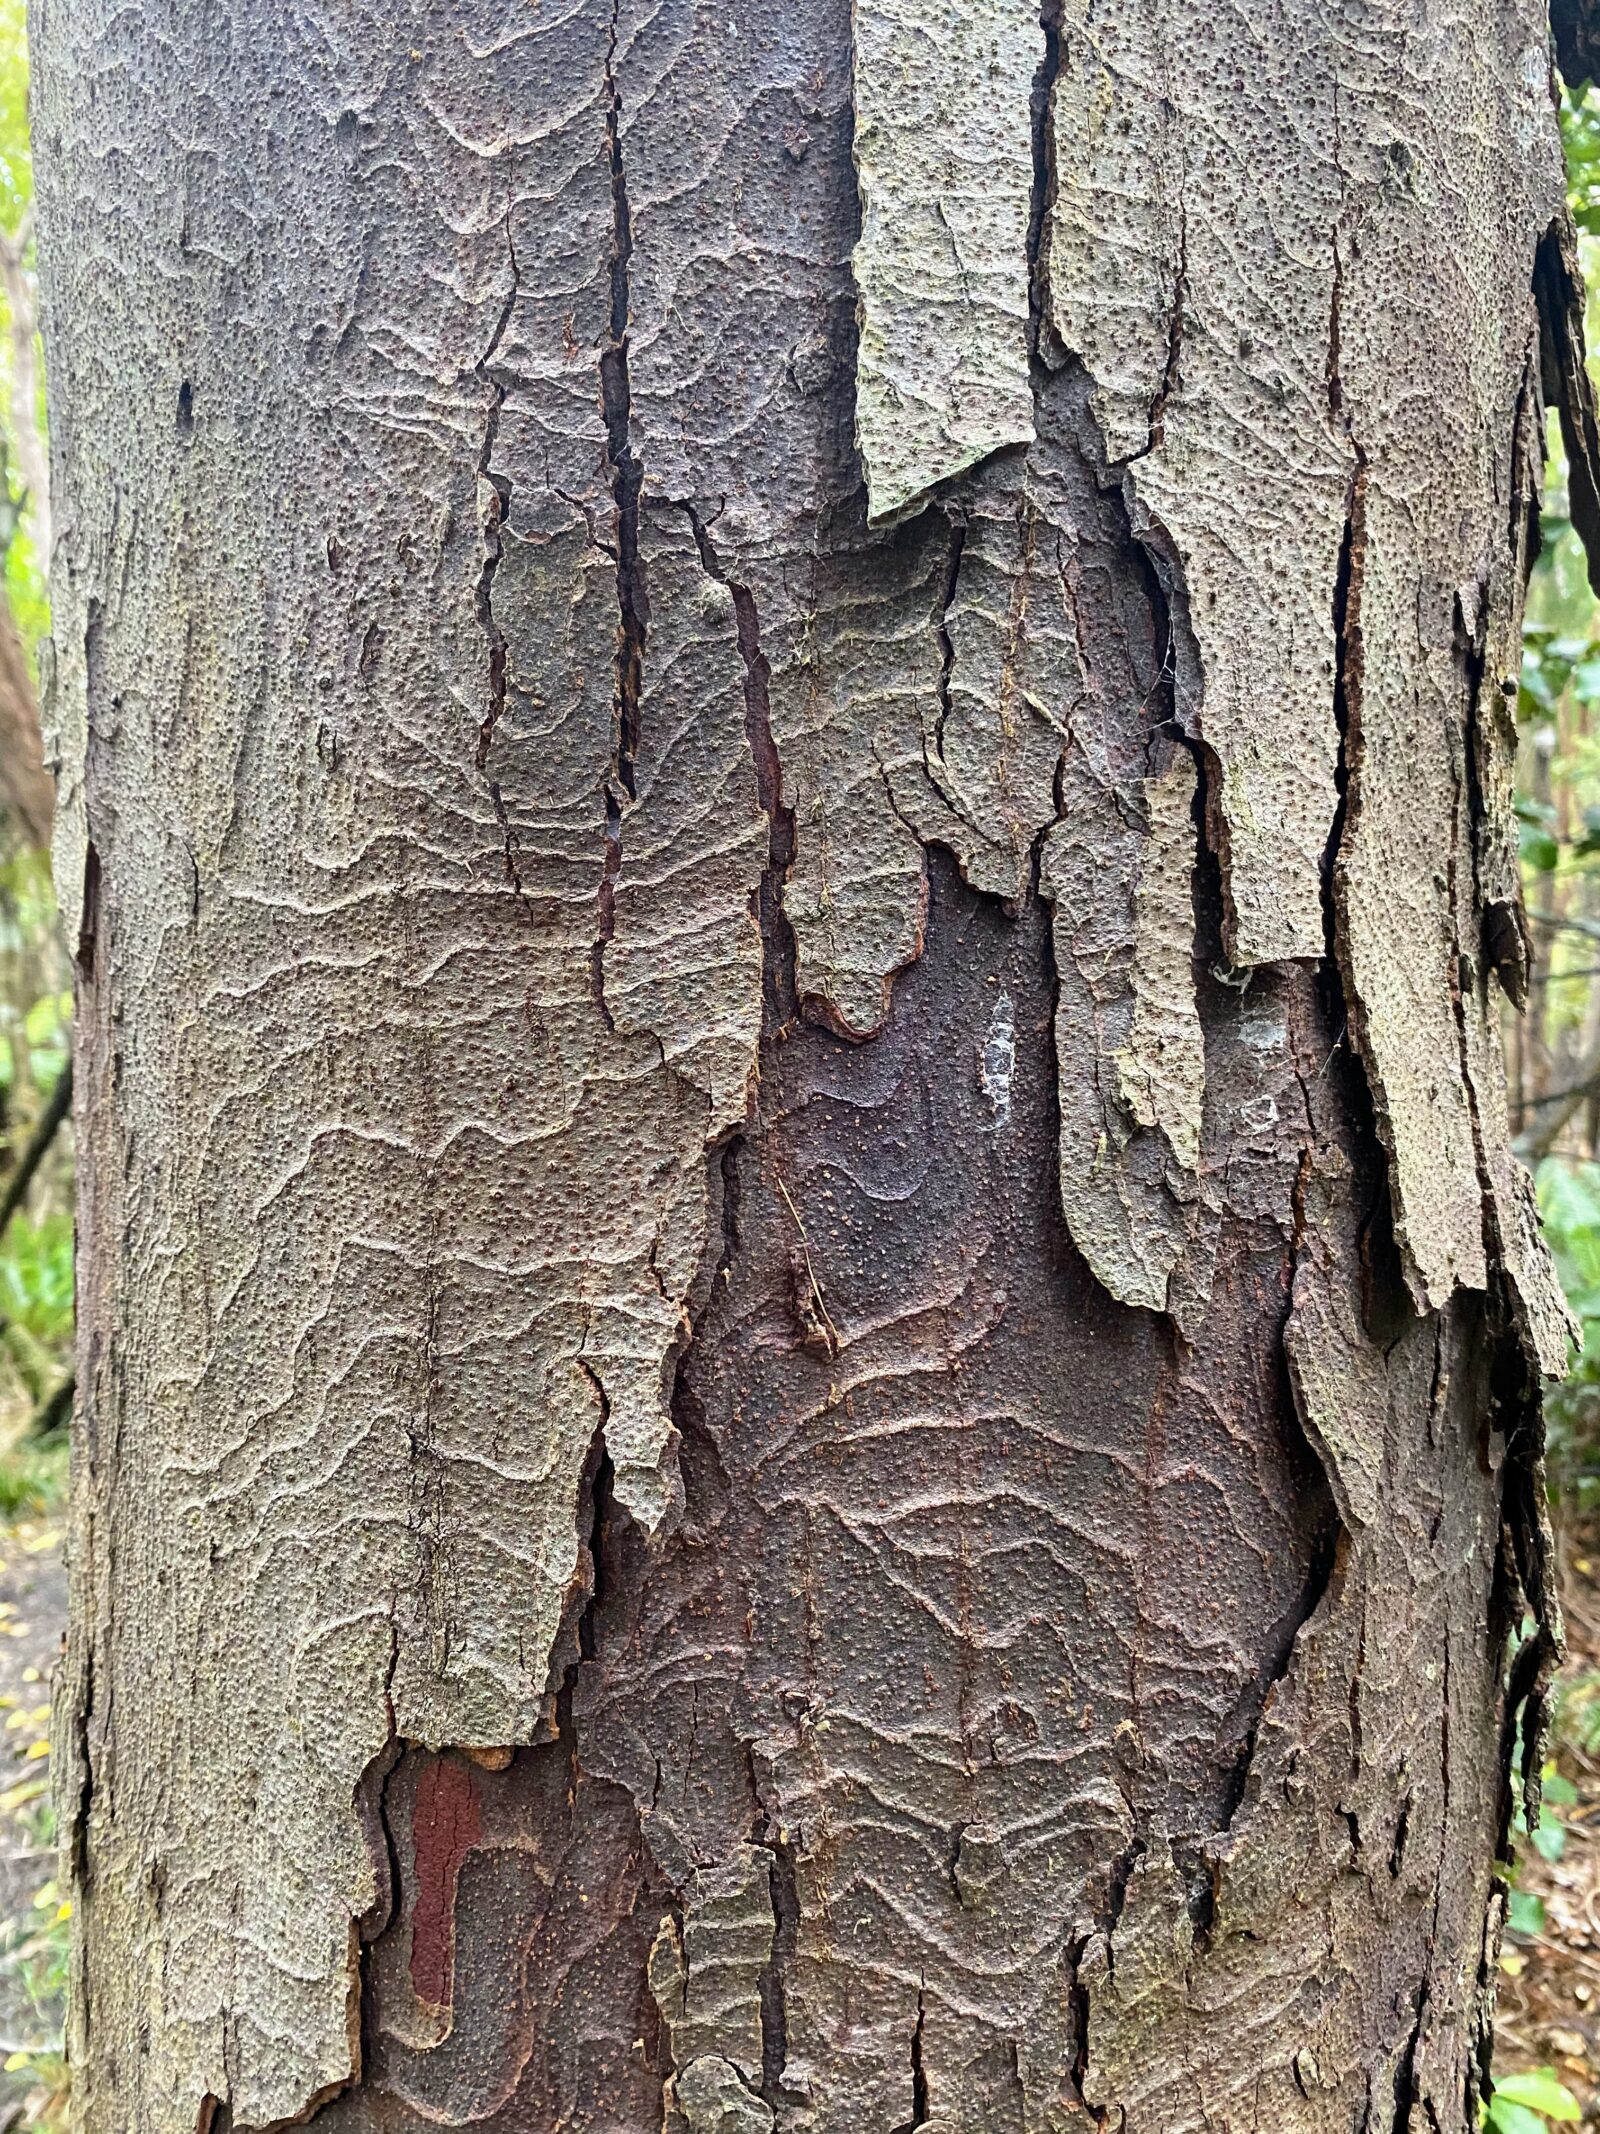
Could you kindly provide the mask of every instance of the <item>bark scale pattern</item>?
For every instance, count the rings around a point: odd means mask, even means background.
[[[60,1707],[64,1815],[78,1899],[72,2042],[88,2134],[582,2127],[612,2134],[937,2134],[1469,2128],[1488,2035],[1511,1737],[1549,1655],[1531,1410],[1565,1327],[1505,1123],[1493,1023],[1520,970],[1503,724],[1547,392],[1581,431],[1542,24],[1530,0],[1328,23],[1252,0],[1248,26],[1281,63],[1242,70],[1188,0],[1027,11],[751,2],[584,0],[564,9],[41,0],[36,13],[47,310],[63,517],[57,579],[62,888],[80,955],[84,1262],[72,1645]]]

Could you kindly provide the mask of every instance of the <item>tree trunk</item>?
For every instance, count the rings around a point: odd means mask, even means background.
[[[80,2123],[97,2134],[316,2127],[696,2134],[1473,2129],[1487,2058],[1514,1784],[1537,1772],[1542,1682],[1557,1640],[1540,1509],[1538,1371],[1561,1365],[1566,1321],[1506,1131],[1497,1003],[1527,980],[1509,789],[1519,625],[1549,394],[1590,441],[1543,0],[1074,1],[878,0],[402,0],[394,6],[36,0],[33,33],[56,496],[61,888],[80,959],[81,1319],[71,1634],[56,1758],[76,1909],[70,2037]]]

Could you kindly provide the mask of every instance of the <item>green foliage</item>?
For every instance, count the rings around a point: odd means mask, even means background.
[[[48,560],[37,554],[30,514],[22,510],[23,496],[16,478],[16,439],[11,426],[11,320],[4,292],[0,291],[0,492],[0,554],[3,558],[4,593],[30,656],[49,627],[44,568]],[[34,198],[27,109],[28,73],[25,0],[0,0],[0,229],[16,234],[28,215]],[[41,433],[45,424],[42,400],[34,415]]]
[[[1546,1917],[1543,1899],[1536,1893],[1514,1888],[1509,1894],[1508,1901],[1507,1924],[1514,1934],[1524,1936],[1538,1936],[1544,1932]]]
[[[1548,2134],[1549,2124],[1577,2123],[1582,2117],[1578,2101],[1549,2066],[1509,2076],[1495,2083],[1493,2093],[1483,2115],[1485,2125],[1498,2134]]]
[[[28,69],[24,0],[0,0],[0,224],[13,231],[32,200],[33,192],[27,109]]]
[[[47,1517],[58,1512],[65,1497],[68,1455],[65,1439],[58,1435],[47,1441],[22,1441],[0,1456],[0,1519],[9,1522]]]
[[[19,1210],[0,1242],[0,1314],[24,1329],[31,1340],[52,1351],[70,1340],[73,1322],[73,1225],[69,1213],[51,1213],[35,1221]]]
[[[1542,1808],[1539,1824],[1530,1837],[1534,1848],[1546,1862],[1553,1863],[1564,1857],[1567,1841],[1566,1826],[1559,1811],[1577,1805],[1579,1798],[1576,1786],[1552,1765],[1546,1765],[1542,1782]]]
[[[1547,1421],[1551,1465],[1558,1487],[1583,1510],[1600,1508],[1600,1163],[1552,1156],[1540,1164],[1537,1175],[1538,1198],[1546,1233],[1568,1301],[1583,1330],[1582,1347],[1574,1355],[1568,1379],[1547,1389]]]
[[[1569,201],[1579,230],[1600,239],[1600,111],[1591,95],[1581,93],[1575,98],[1569,93],[1562,101],[1560,116],[1567,171]]]
[[[1556,1738],[1573,1746],[1580,1754],[1591,1759],[1600,1756],[1600,1673],[1587,1670],[1564,1676],[1558,1685],[1554,1725]]]
[[[65,1211],[49,1214],[35,1221],[19,1210],[0,1243],[0,1346],[33,1407],[46,1402],[67,1373],[73,1329],[73,1225]],[[4,1506],[5,1476],[0,1461],[0,1509]]]

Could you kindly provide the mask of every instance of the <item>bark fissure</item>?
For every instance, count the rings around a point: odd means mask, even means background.
[[[763,946],[763,1032],[778,1032],[799,1022],[796,935],[784,909],[784,887],[794,860],[796,841],[795,810],[784,798],[783,768],[773,733],[770,666],[762,647],[754,592],[749,585],[733,581],[720,558],[710,529],[690,504],[683,505],[708,576],[727,589],[734,606],[736,636],[743,672],[745,730],[758,802],[768,821],[767,855],[757,891],[757,918]]]
[[[1060,72],[1063,0],[1042,0],[1039,17],[1046,48],[1033,80],[1030,109],[1033,173],[1026,241],[1030,312],[1029,341],[1031,358],[1036,365],[1043,353],[1043,338],[1048,323],[1044,240],[1047,218],[1054,198],[1054,151],[1052,115],[1055,86]]]
[[[613,221],[609,331],[599,359],[608,469],[615,515],[618,622],[612,768],[604,790],[605,837],[592,968],[595,999],[609,1028],[615,1023],[605,995],[605,953],[615,934],[616,885],[623,863],[625,817],[637,799],[635,770],[639,749],[642,676],[648,620],[648,603],[639,549],[641,493],[644,469],[634,447],[629,364],[630,276],[633,236],[622,140],[621,100],[616,74],[621,0],[613,0],[605,69],[606,133],[610,165]]]
[[[1361,705],[1364,653],[1361,625],[1361,602],[1366,563],[1366,493],[1368,474],[1365,454],[1352,438],[1354,454],[1350,472],[1344,528],[1333,595],[1333,635],[1335,650],[1333,709],[1339,744],[1335,772],[1336,803],[1324,859],[1324,903],[1328,961],[1343,972],[1340,940],[1339,861],[1359,813],[1362,752]]]
[[[936,630],[940,658],[936,689],[937,708],[933,736],[935,754],[942,760],[945,752],[946,731],[951,709],[951,680],[957,657],[951,627],[951,615],[956,601],[960,578],[961,560],[968,530],[962,520],[953,517],[949,520],[950,547]]]
[[[761,2063],[760,2097],[776,2113],[790,2098],[783,2079],[788,2053],[787,1972],[798,1948],[801,1914],[797,1883],[797,1854],[794,1842],[780,1831],[757,1840],[770,1850],[769,1889],[773,1923],[770,1951],[758,1982],[761,2023]]]
[[[915,2134],[915,2130],[927,2124],[930,2118],[930,2100],[928,2079],[924,2061],[923,2043],[926,2008],[926,1978],[919,1983],[914,2024],[911,2032],[909,2053],[912,2096],[912,2115],[895,2129],[895,2134]]]
[[[1177,255],[1174,269],[1164,365],[1149,411],[1146,454],[1156,452],[1164,444],[1168,406],[1180,387],[1187,305],[1189,301],[1188,228],[1187,201],[1180,181],[1177,233]]]
[[[476,740],[476,768],[485,781],[501,832],[505,877],[520,900],[527,902],[518,865],[515,835],[498,778],[488,768],[495,733],[506,707],[508,645],[493,605],[493,584],[502,559],[502,531],[512,498],[511,480],[493,464],[501,416],[512,381],[496,371],[495,360],[517,305],[520,288],[520,270],[508,220],[506,235],[510,277],[506,296],[488,344],[475,369],[489,394],[478,466],[480,481],[489,489],[489,499],[482,504],[483,559],[476,589],[477,616],[488,643],[488,680],[486,704]]]

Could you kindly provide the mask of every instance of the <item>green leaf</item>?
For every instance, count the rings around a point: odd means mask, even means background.
[[[1554,1767],[1547,1765],[1542,1774],[1542,1797],[1545,1802],[1557,1806],[1574,1806],[1579,1798],[1577,1787]]]
[[[25,1019],[25,1029],[30,1045],[35,1048],[50,1045],[58,1040],[62,1030],[62,1019],[59,995],[47,994],[36,1000],[28,1010]]]
[[[1541,872],[1553,872],[1559,862],[1560,848],[1559,841],[1546,830],[1524,825],[1521,832],[1520,843],[1522,856],[1528,865]]]
[[[1489,2105],[1485,2124],[1497,2134],[1548,2134],[1546,2122],[1530,2110],[1515,2101],[1504,2099],[1498,2088]]]
[[[1555,2074],[1551,2067],[1510,2074],[1494,2084],[1494,2102],[1503,2099],[1539,2113],[1551,2121],[1573,2123],[1581,2119],[1580,2107],[1573,2093]]]
[[[1546,1923],[1544,1901],[1535,1893],[1514,1889],[1510,1894],[1508,1904],[1508,1924],[1513,1934],[1536,1935],[1543,1932]]]
[[[1558,1820],[1544,1818],[1532,1835],[1533,1846],[1543,1860],[1552,1864],[1562,1859],[1566,1848],[1566,1832]]]

